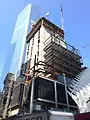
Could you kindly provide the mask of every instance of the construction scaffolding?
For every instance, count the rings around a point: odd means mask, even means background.
[[[53,67],[49,67],[46,65],[44,69],[45,69],[46,72],[49,72],[53,74],[56,73],[54,72],[62,74],[65,73],[67,77],[74,78],[76,74],[78,74],[81,70],[82,60],[80,55],[79,50],[76,49],[72,46],[63,41],[58,37],[56,36],[57,37],[53,36],[50,36],[45,42],[45,49],[44,47],[45,55],[45,63]]]
[[[45,56],[44,54],[45,61],[40,61],[37,63],[35,63],[35,66],[30,69],[32,72],[32,73],[34,72],[36,76],[48,76],[46,75],[51,74],[51,76],[55,75],[56,74],[61,74],[61,76],[64,72],[66,76],[72,79],[81,71],[81,65],[83,64],[82,59],[80,55],[80,54],[79,50],[78,50],[72,46],[62,40],[56,36],[51,36],[44,42],[45,46],[44,50],[45,52]],[[35,67],[35,71],[33,71],[34,69]]]
[[[81,70],[81,65],[83,64],[82,59],[80,55],[80,54],[79,50],[78,50],[64,41],[62,40],[57,36],[52,36],[52,35],[44,42],[45,46],[44,50],[45,52],[45,56],[44,54],[45,61],[41,61],[35,62],[34,66],[31,68],[30,69],[30,70],[32,74],[31,76],[32,76],[34,72],[35,74],[33,75],[38,76],[48,76],[46,75],[51,74],[51,78],[52,77],[56,74],[61,74],[61,76],[64,72],[66,76],[67,77],[73,79]],[[37,56],[36,57],[37,59]],[[28,62],[27,63],[28,65]]]

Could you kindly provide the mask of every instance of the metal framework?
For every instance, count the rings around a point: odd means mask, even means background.
[[[81,65],[83,64],[82,59],[80,55],[79,50],[76,49],[72,46],[68,44],[67,43],[56,36],[52,36],[52,35],[44,42],[45,46],[44,50],[45,52],[45,56],[44,54],[45,61],[41,61],[35,62],[34,66],[30,69],[30,70],[33,76],[33,72],[35,76],[48,76],[46,75],[51,74],[51,76],[54,76],[56,72],[57,73],[61,74],[65,73],[66,76],[72,79],[79,73],[80,73],[81,69]],[[37,55],[36,58],[37,60]]]
[[[64,73],[69,77],[74,78],[76,74],[78,74],[81,70],[82,60],[80,55],[79,50],[76,49],[72,46],[68,44],[59,38],[54,36],[50,36],[45,42],[45,49],[44,47],[45,55],[45,63],[49,65],[49,66],[53,66],[51,68],[47,66],[45,66],[45,71],[50,71],[48,72],[53,73],[57,72],[62,74]]]

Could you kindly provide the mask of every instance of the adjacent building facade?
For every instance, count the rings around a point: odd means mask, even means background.
[[[4,83],[3,94],[2,103],[3,111],[3,115],[2,113],[3,118],[7,116],[7,112],[8,108],[11,98],[13,90],[15,79],[15,75],[11,73],[8,73],[5,78]]]
[[[2,99],[3,101],[3,93],[4,92],[0,91],[0,118],[2,118],[3,108],[2,101],[3,103]]]

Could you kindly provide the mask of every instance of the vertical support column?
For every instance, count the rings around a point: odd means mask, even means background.
[[[36,56],[35,54],[34,64],[33,77],[32,76],[31,86],[31,90],[30,103],[30,113],[32,113],[33,109],[33,104],[34,92],[34,88],[35,76],[35,70],[36,60]]]
[[[54,80],[54,84],[55,94],[55,98],[56,110],[58,108],[57,103],[57,93],[56,82]]]
[[[32,113],[33,109],[33,103],[34,91],[34,84],[35,78],[33,76],[31,84],[31,90],[30,103],[30,113]]]
[[[25,111],[24,110],[24,106],[25,94],[26,83],[24,83],[24,87],[22,100],[22,105],[23,115]],[[25,82],[26,82],[26,81],[25,80]]]
[[[63,75],[64,79],[65,91],[66,96],[67,108],[69,112],[69,103],[67,90],[66,79],[64,72]]]

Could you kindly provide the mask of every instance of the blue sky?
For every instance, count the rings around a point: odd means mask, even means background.
[[[60,7],[61,3],[63,4],[64,12],[64,19],[65,33],[66,41],[70,44],[79,49],[83,58],[84,64],[85,65],[89,67],[90,67],[90,46],[89,47],[90,43],[90,0],[53,0],[30,0],[32,1],[26,0],[0,0],[0,37],[0,75],[1,75],[4,65],[4,63],[6,59],[7,52],[9,47],[9,43],[11,39],[13,30],[15,25],[16,18],[19,12],[24,8],[27,3],[31,2],[39,6],[41,14],[43,17],[48,10],[51,14],[48,18],[50,20],[56,24],[60,26]],[[87,44],[89,44],[86,48],[82,48],[82,47]],[[0,89],[2,85],[2,80],[0,80]]]

